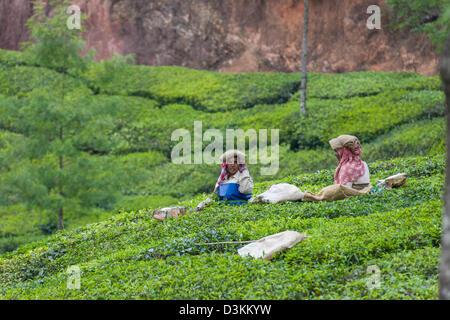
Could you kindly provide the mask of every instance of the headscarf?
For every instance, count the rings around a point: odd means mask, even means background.
[[[228,160],[231,156],[235,157],[234,156],[238,157],[238,163],[241,162],[239,170],[241,174],[244,170],[248,170],[244,160],[245,156],[243,153],[236,150],[230,150],[225,153],[221,156],[222,164],[222,169],[216,184],[216,189],[228,173],[227,168],[227,158]]]
[[[222,164],[222,169],[216,184],[216,186],[220,185],[220,184],[227,174],[228,174],[227,169],[227,164],[228,163],[224,162]],[[241,164],[240,165],[239,171],[241,174],[244,170],[248,170],[248,169],[245,163],[245,162]]]
[[[335,172],[334,176],[335,184],[343,184],[347,182],[354,182],[358,180],[365,172],[365,168],[363,163],[359,156],[363,153],[358,142],[352,149],[345,147],[341,148],[337,150],[339,160],[338,161],[338,166]]]

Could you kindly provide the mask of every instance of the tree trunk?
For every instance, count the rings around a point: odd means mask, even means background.
[[[306,92],[307,74],[306,70],[307,58],[307,46],[308,24],[308,14],[309,0],[304,0],[304,22],[303,33],[302,56],[302,68],[301,91],[301,97],[300,110],[303,115],[306,111]]]
[[[450,111],[450,38],[448,38],[445,44],[445,47],[441,59],[440,72],[445,92],[446,100],[446,117],[447,127],[446,131],[447,147],[446,172],[444,198],[444,207],[442,221],[441,254],[439,280],[439,298],[441,299],[450,300],[450,161],[450,119],[449,115]]]
[[[64,229],[63,220],[63,208],[62,205],[59,209],[58,214],[58,228],[59,230],[63,230]],[[64,167],[63,162],[63,156],[59,156],[59,166],[60,172],[62,171]],[[64,141],[63,138],[63,129],[61,126],[59,132],[59,137],[62,143]],[[59,189],[59,193],[62,198],[64,195],[62,185],[60,181]]]
[[[65,75],[67,71],[66,68],[66,60],[64,60],[64,64],[63,69],[61,85],[62,85],[62,105],[64,104],[65,94],[65,88],[64,83],[65,79]],[[63,206],[62,204],[58,211],[58,227],[59,231],[64,229],[63,218]],[[63,163],[63,159],[64,160],[62,155],[60,155],[59,158],[59,166],[60,176],[62,176],[62,172],[64,167]],[[64,141],[63,128],[60,124],[59,131],[59,138],[62,144]],[[62,198],[64,197],[62,181],[59,181],[59,193]]]
[[[62,230],[64,229],[63,218],[63,208],[61,207],[58,212],[58,230]]]

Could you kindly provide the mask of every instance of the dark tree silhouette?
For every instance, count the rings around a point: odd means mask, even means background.
[[[442,222],[441,255],[439,281],[439,298],[449,300],[450,298],[450,160],[450,119],[449,115],[450,111],[450,36],[446,42],[441,60],[440,71],[446,97],[446,115],[447,127],[446,131],[447,147],[446,174],[445,183],[444,206]]]

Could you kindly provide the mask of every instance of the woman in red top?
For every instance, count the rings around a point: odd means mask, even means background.
[[[366,162],[362,161],[360,157],[362,152],[358,138],[354,136],[346,135],[342,135],[329,141],[330,145],[334,150],[338,161],[338,166],[334,175],[335,184],[342,184],[360,190],[366,187],[370,184],[370,178],[369,169]]]

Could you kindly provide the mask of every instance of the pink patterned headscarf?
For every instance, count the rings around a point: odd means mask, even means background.
[[[220,184],[227,174],[228,173],[227,170],[226,165],[227,167],[226,159],[222,164],[222,169],[219,177],[217,181],[216,186],[219,186]],[[245,170],[249,170],[248,169],[244,161],[240,166],[239,170],[241,173]]]
[[[343,184],[347,182],[353,182],[357,181],[360,177],[364,175],[365,169],[362,161],[359,156],[359,155],[363,154],[359,144],[357,144],[353,151],[351,149],[344,147],[337,150],[338,156],[339,157],[338,166],[335,172],[334,177],[335,184]]]

